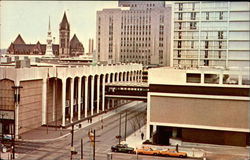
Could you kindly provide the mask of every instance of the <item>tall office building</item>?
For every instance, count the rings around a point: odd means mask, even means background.
[[[200,2],[196,1],[192,2],[179,1],[174,3],[173,10],[173,20],[174,24],[172,28],[174,32],[173,34],[174,38],[173,46],[173,57],[171,63],[172,66],[187,67],[212,66],[234,67],[233,66],[241,67],[250,66],[250,48],[249,46],[250,42],[249,38],[250,30],[250,6],[249,2],[225,2],[227,1],[219,2],[208,1]]]
[[[171,6],[165,6],[165,1],[120,1],[118,6],[124,8],[109,9],[105,9],[97,12],[97,23],[96,44],[98,59],[100,61],[110,63],[115,63],[120,62],[125,63],[129,62],[140,63],[144,65],[156,64],[163,65],[170,65],[171,37]]]

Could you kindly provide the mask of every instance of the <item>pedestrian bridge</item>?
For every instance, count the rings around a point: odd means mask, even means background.
[[[105,97],[108,98],[126,99],[131,100],[136,100],[147,101],[147,92],[149,91],[149,87],[148,83],[138,82],[115,82],[111,83],[107,83],[105,86]]]

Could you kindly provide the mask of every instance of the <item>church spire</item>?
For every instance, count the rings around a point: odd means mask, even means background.
[[[44,56],[45,57],[54,57],[53,51],[52,48],[52,37],[51,33],[50,20],[50,16],[49,19],[48,32],[47,39],[46,52]]]

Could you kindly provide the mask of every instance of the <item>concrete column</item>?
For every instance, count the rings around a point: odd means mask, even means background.
[[[115,73],[113,73],[113,82],[115,82]]]
[[[204,73],[201,73],[201,84],[204,84]]]
[[[43,79],[42,90],[42,124],[46,124],[46,120],[47,108],[47,78],[45,78]]]
[[[55,104],[56,99],[55,95],[56,91],[56,87],[55,83],[56,85],[56,80],[54,80],[53,83],[53,100],[52,113],[52,120],[55,121],[55,117],[56,107],[56,102]]]
[[[81,85],[82,86],[81,82],[81,78],[79,78],[78,81],[78,120],[82,119],[81,118],[81,87],[82,89]]]
[[[18,102],[17,104],[16,102],[15,111],[15,134],[17,140],[19,133],[19,104],[21,102]],[[20,81],[16,80],[15,82],[15,86],[20,86]],[[19,88],[19,90],[18,88],[16,94],[19,94],[21,97],[20,92],[20,90],[23,88]]]
[[[219,84],[223,84],[223,74],[221,70],[221,73],[219,75]]]
[[[107,83],[110,83],[110,75],[108,73],[107,79]]]
[[[118,82],[119,82],[120,74],[118,72],[116,77],[117,81]]]
[[[113,98],[112,100],[112,108],[116,107],[115,106],[115,102]]]
[[[91,81],[91,115],[95,114],[94,113],[94,76],[92,76]]]
[[[84,107],[85,111],[85,119],[87,117],[87,113],[88,103],[88,77],[86,77],[85,80],[85,87],[84,85],[85,91],[85,99],[84,101],[85,105],[85,109]]]
[[[105,109],[105,76],[103,76],[102,83],[102,111],[106,110]]]
[[[66,79],[62,79],[62,126],[65,126],[65,114],[66,100]]]
[[[99,113],[100,101],[100,75],[98,75],[97,78],[97,113]]]
[[[124,78],[125,79],[124,82],[128,81],[127,80],[127,73],[125,73]]]
[[[72,78],[70,82],[70,123],[74,122],[73,121],[73,113],[74,109],[73,111],[74,106],[73,108],[74,104],[74,78]]]
[[[140,74],[140,82],[142,83],[143,72],[141,70],[139,74]]]
[[[242,74],[241,72],[238,76],[238,84],[241,85],[242,85]]]

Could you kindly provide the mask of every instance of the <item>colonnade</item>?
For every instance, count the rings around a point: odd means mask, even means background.
[[[42,124],[46,124],[50,121],[61,121],[60,125],[64,126],[69,123],[73,123],[74,121],[78,121],[84,118],[98,114],[107,110],[114,106],[114,100],[110,101],[105,100],[105,84],[109,83],[120,82],[142,82],[142,70],[133,70],[135,71],[122,72],[91,74],[80,76],[60,77],[62,78],[48,77],[44,78],[43,81],[42,115]],[[50,97],[50,101],[52,100],[48,106],[49,96],[51,95],[54,97]],[[51,115],[52,110],[52,115],[50,119],[48,115]],[[48,90],[52,90],[50,94]],[[61,114],[57,112],[61,110]]]

